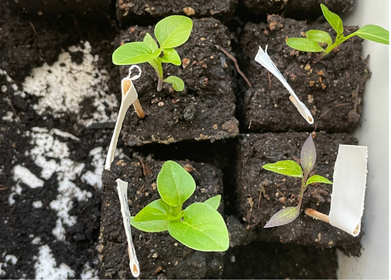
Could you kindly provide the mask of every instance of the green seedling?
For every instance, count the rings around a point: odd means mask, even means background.
[[[182,91],[184,88],[184,84],[183,80],[175,76],[170,76],[165,79],[164,80],[163,73],[162,63],[171,63],[178,66],[181,65],[181,59],[177,52],[174,48],[184,44],[188,39],[192,31],[193,23],[189,17],[174,15],[165,18],[158,22],[155,27],[154,33],[159,45],[159,47],[154,39],[148,32],[144,37],[143,42],[133,42],[124,44],[116,49],[112,56],[112,60],[115,65],[129,65],[147,62],[154,68],[158,78],[158,85],[157,90],[161,91],[163,82],[171,84],[176,91]]]
[[[189,205],[186,209],[182,210],[183,203],[192,195],[195,190],[196,186],[194,179],[182,166],[173,161],[168,161],[163,164],[162,168],[157,177],[157,188],[161,198],[152,202],[146,206],[135,216],[130,218],[131,225],[140,230],[147,232],[158,232],[167,231],[173,237],[186,246],[192,249],[202,251],[226,251],[229,246],[229,241],[228,230],[222,217],[217,210],[222,196],[218,195],[210,198],[204,202],[197,202]]]
[[[328,22],[337,34],[334,43],[332,42],[332,38],[327,32],[319,30],[310,30],[305,33],[306,38],[289,38],[287,41],[287,45],[296,50],[308,52],[321,52],[321,55],[315,60],[317,61],[329,53],[340,44],[354,36],[358,36],[364,39],[384,44],[389,44],[389,33],[390,32],[379,26],[370,24],[362,26],[361,28],[345,37],[343,33],[344,31],[342,20],[338,15],[330,11],[325,5],[321,4],[321,8],[324,16]]]
[[[330,180],[318,175],[314,175],[308,178],[309,174],[315,166],[316,158],[316,150],[311,133],[303,145],[300,156],[301,166],[292,160],[285,160],[270,164],[266,164],[262,166],[265,169],[280,174],[287,175],[293,177],[301,178],[301,189],[298,200],[298,205],[294,207],[288,207],[281,210],[274,214],[264,228],[268,228],[285,225],[295,220],[299,215],[304,193],[308,185],[315,183],[333,184]]]

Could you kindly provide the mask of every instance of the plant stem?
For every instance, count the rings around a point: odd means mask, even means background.
[[[161,91],[162,89],[163,81],[162,78],[161,80],[159,76],[158,81],[157,91]]]
[[[163,80],[163,74],[162,63],[159,61],[157,61],[156,66],[157,64],[158,72],[157,70],[158,78],[158,84],[157,91],[161,91],[162,90]]]

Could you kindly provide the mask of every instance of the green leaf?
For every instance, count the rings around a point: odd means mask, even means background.
[[[312,170],[315,165],[316,159],[316,150],[314,142],[312,138],[312,134],[311,133],[304,143],[301,150],[300,160],[303,170],[304,174],[308,174]]]
[[[182,91],[184,88],[184,84],[183,80],[178,77],[174,76],[170,76],[163,80],[164,82],[172,84],[173,88],[177,91]]]
[[[143,40],[143,43],[148,46],[148,47],[151,51],[152,53],[156,51],[158,48],[158,46],[156,42],[149,33],[146,33],[146,34]]]
[[[336,14],[330,11],[325,5],[321,4],[321,8],[324,16],[334,30],[336,31],[337,35],[337,36],[343,33],[343,24],[341,18]]]
[[[134,227],[142,231],[149,232],[160,232],[168,230],[169,226],[169,221],[167,220],[146,221],[144,222],[134,222],[134,217],[131,217],[130,220],[130,224]]]
[[[275,214],[273,215],[269,221],[264,227],[264,228],[268,228],[285,225],[295,220],[298,216],[300,212],[300,208],[298,206],[294,207],[288,207],[279,211]]]
[[[333,182],[332,182],[326,178],[319,175],[315,175],[311,176],[308,180],[307,179],[306,186],[313,183],[318,183],[333,184]]]
[[[290,176],[295,177],[299,177],[300,179],[303,175],[301,166],[294,161],[290,160],[284,160],[271,164],[266,164],[262,166],[265,169],[276,173]]]
[[[115,65],[126,65],[137,64],[149,61],[159,56],[161,50],[156,50],[155,52],[151,52],[150,48],[143,42],[131,42],[133,43],[128,43],[121,46],[117,48],[114,52],[112,56],[112,60]]]
[[[158,175],[157,180],[157,185],[158,191],[162,199],[170,206],[175,207],[181,208],[183,203],[192,195],[195,190],[196,185],[193,178],[182,166],[177,163],[173,161],[166,161],[163,165],[161,170]]]
[[[325,51],[316,41],[306,38],[289,38],[286,43],[287,43],[288,46],[294,49],[296,49],[300,51],[311,52],[321,52]]]
[[[332,39],[328,33],[324,31],[318,30],[310,30],[306,32],[306,38],[307,38],[316,42],[321,43],[325,43],[329,46],[332,45]]]
[[[379,26],[373,25],[365,25],[355,32],[358,36],[364,39],[370,40],[375,42],[389,45],[389,31]]]
[[[177,213],[172,213],[174,212],[171,206],[170,206],[161,199],[159,199],[150,203],[146,206],[134,217],[134,221],[136,222],[140,222],[158,220],[169,220],[169,216],[171,216]]]
[[[204,203],[208,204],[210,206],[216,210],[217,210],[220,204],[221,199],[221,195],[217,195],[215,196],[210,198],[205,201]]]
[[[172,48],[168,49],[164,49],[164,56],[159,59],[164,63],[171,63],[178,66],[181,65],[181,60],[179,55],[176,51],[175,49]]]
[[[160,47],[164,49],[173,48],[181,45],[187,41],[189,37],[192,30],[193,24],[192,20],[186,16],[172,15],[174,16],[169,16],[163,19],[156,24],[155,31],[155,35],[160,45]]]
[[[170,235],[191,249],[202,251],[226,251],[229,246],[229,237],[227,228],[221,215],[209,205],[205,203],[194,203],[185,209],[184,214],[183,221],[173,222],[169,222],[169,231]]]

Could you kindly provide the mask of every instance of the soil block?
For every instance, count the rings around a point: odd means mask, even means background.
[[[325,5],[331,11],[340,15],[342,13],[348,10],[350,4],[351,6],[353,2],[352,0],[311,0],[311,1],[293,0],[242,0],[244,5],[247,9],[248,12],[255,14],[283,14],[285,17],[299,19],[316,19],[323,14],[322,13],[320,6],[321,3]]]
[[[210,17],[212,16],[224,21],[229,19],[233,16],[238,0],[217,0],[205,1],[199,0],[191,1],[187,0],[167,1],[146,0],[144,1],[116,0],[116,13],[118,21],[122,24],[140,22],[140,21],[147,22],[155,21],[174,14],[190,16],[199,18],[204,17]]]
[[[338,247],[347,253],[357,256],[360,252],[360,241],[361,235],[354,237],[345,232],[326,223],[312,218],[306,215],[302,211],[296,220],[286,225],[267,229],[262,228],[275,213],[286,207],[297,205],[298,197],[300,190],[300,179],[278,174],[262,169],[262,165],[288,159],[299,162],[301,148],[309,134],[292,132],[293,133],[273,133],[241,135],[237,147],[238,156],[237,163],[237,205],[239,213],[245,223],[246,231],[256,231],[260,241],[279,241],[283,243],[294,243],[304,245],[308,245],[325,248]],[[317,133],[314,140],[317,151],[316,165],[310,175],[318,174],[333,181],[334,164],[336,160],[339,144],[357,145],[357,139],[346,134],[329,134]],[[325,214],[329,214],[332,186],[325,184],[310,184],[304,194],[302,209],[311,208]]]
[[[146,114],[146,119],[139,119],[133,110],[129,110],[125,119],[122,132],[124,143],[129,146],[139,146],[150,143],[159,143],[168,144],[185,140],[219,140],[237,136],[239,132],[237,119],[235,117],[235,101],[234,86],[236,82],[232,74],[233,66],[225,55],[214,46],[218,45],[230,52],[230,37],[228,29],[217,20],[212,18],[193,20],[193,30],[189,39],[185,44],[176,48],[182,60],[182,66],[164,65],[164,77],[171,75],[179,76],[185,83],[185,89],[181,92],[175,92],[169,84],[163,83],[163,90],[159,92],[156,90],[157,84],[157,77],[153,68],[147,63],[141,64],[142,76],[134,84],[139,95],[140,102]],[[133,26],[121,34],[121,41],[142,41],[146,33],[154,34],[153,27],[143,27]],[[121,77],[127,75],[128,67],[121,67]]]
[[[112,172],[104,171],[102,178],[103,184],[100,242],[100,249],[101,267],[99,275],[101,279],[114,278],[132,278],[129,267],[126,238],[120,210],[120,205],[116,191],[116,179],[119,178],[125,181],[129,182],[128,199],[131,215],[135,215],[146,205],[160,197],[156,188],[156,178],[164,162],[145,159],[127,161],[121,160],[112,165]],[[141,270],[140,278],[220,278],[223,267],[223,253],[208,253],[195,251],[185,246],[170,236],[168,232],[156,233],[148,233],[140,231],[132,227],[133,239]],[[196,182],[196,189],[193,195],[184,204],[183,209],[192,203],[204,201],[211,197],[223,193],[222,172],[213,165],[186,161],[178,161],[180,165],[190,164],[194,170],[191,174]],[[223,214],[222,202],[218,211]]]
[[[314,59],[318,57],[319,53],[309,53],[301,52],[291,49],[285,42],[287,38],[301,37],[301,33],[313,29],[323,30],[335,35],[328,23],[319,23],[315,22],[308,24],[303,21],[297,21],[276,16],[268,16],[267,23],[256,24],[250,23],[245,26],[241,40],[241,44],[244,58],[244,71],[254,87],[249,88],[244,85],[241,90],[243,101],[243,116],[245,128],[255,132],[286,131],[290,130],[301,131],[312,131],[314,126],[321,130],[329,132],[350,132],[358,125],[361,114],[365,80],[370,76],[367,61],[362,58],[362,39],[354,37],[345,42],[318,62],[314,64]],[[289,93],[277,79],[263,67],[254,60],[260,46],[264,49],[268,46],[267,52],[272,60],[296,93],[299,98],[311,112],[315,120],[314,125],[309,125],[299,113],[296,108],[289,100]],[[357,29],[356,27],[345,27],[345,35]]]

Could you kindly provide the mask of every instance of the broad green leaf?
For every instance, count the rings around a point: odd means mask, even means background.
[[[205,203],[194,203],[185,209],[184,216],[182,221],[169,222],[169,232],[171,236],[190,248],[201,251],[226,251],[229,246],[229,237],[227,228],[221,215],[209,205]]]
[[[136,222],[140,222],[158,220],[169,220],[169,216],[175,215],[175,210],[161,199],[159,199],[150,203],[146,206],[134,217],[134,221]]]
[[[298,216],[300,212],[300,208],[298,206],[294,207],[288,207],[279,211],[275,214],[273,215],[269,221],[264,227],[264,228],[268,228],[285,225],[295,220]]]
[[[148,46],[148,47],[151,51],[152,53],[156,51],[158,48],[158,46],[156,42],[149,33],[146,33],[146,34],[143,40],[144,44]]]
[[[159,43],[161,48],[164,49],[173,48],[181,45],[187,41],[189,37],[192,30],[193,24],[192,20],[186,16],[172,15],[174,16],[169,16],[163,19],[157,23],[154,32],[157,39]]]
[[[266,164],[262,166],[264,169],[280,174],[287,175],[293,177],[297,177],[301,178],[303,175],[301,166],[294,161],[290,160],[284,160],[271,164]]]
[[[330,11],[325,5],[321,4],[321,8],[324,16],[334,30],[336,31],[337,35],[337,36],[343,33],[343,24],[341,18],[336,14]]]
[[[302,147],[301,152],[300,159],[304,174],[308,174],[312,170],[315,165],[316,159],[316,150],[314,142],[312,138],[312,134],[311,133],[304,143]]]
[[[112,56],[112,60],[115,65],[126,65],[137,64],[149,61],[159,56],[161,50],[157,50],[153,53],[148,46],[143,42],[131,42],[133,43],[128,43],[121,46],[117,48],[114,52]]]
[[[379,26],[373,25],[365,25],[355,32],[359,37],[379,43],[385,44],[389,45],[389,31]]]
[[[179,55],[176,51],[175,49],[172,48],[168,49],[164,49],[164,56],[159,59],[164,63],[171,63],[178,66],[181,65],[181,60]]]
[[[216,210],[217,210],[220,204],[221,199],[221,195],[217,195],[215,196],[210,198],[205,201],[204,203],[208,204],[210,206]]]
[[[163,80],[164,82],[172,84],[173,88],[177,91],[182,91],[184,88],[184,84],[183,80],[178,77],[174,76],[170,76]]]
[[[296,49],[300,51],[311,52],[321,52],[325,51],[316,41],[306,38],[289,38],[286,43],[287,43],[288,46],[294,49]]]
[[[182,166],[177,163],[173,161],[166,161],[163,165],[161,170],[158,175],[157,180],[157,185],[158,191],[160,195],[164,202],[173,207],[177,207],[181,208],[183,203],[192,195],[195,190],[196,185],[193,178]]]
[[[319,175],[315,175],[311,176],[308,180],[307,179],[306,186],[313,183],[318,183],[333,184],[333,182],[332,182],[326,178]]]
[[[167,220],[143,221],[145,222],[134,222],[134,217],[131,217],[130,220],[130,224],[134,227],[142,231],[149,232],[160,232],[168,230],[169,226],[169,221]]]
[[[318,30],[310,30],[306,32],[306,38],[307,38],[316,42],[321,43],[325,43],[329,46],[332,45],[332,39],[328,33],[324,31]]]

